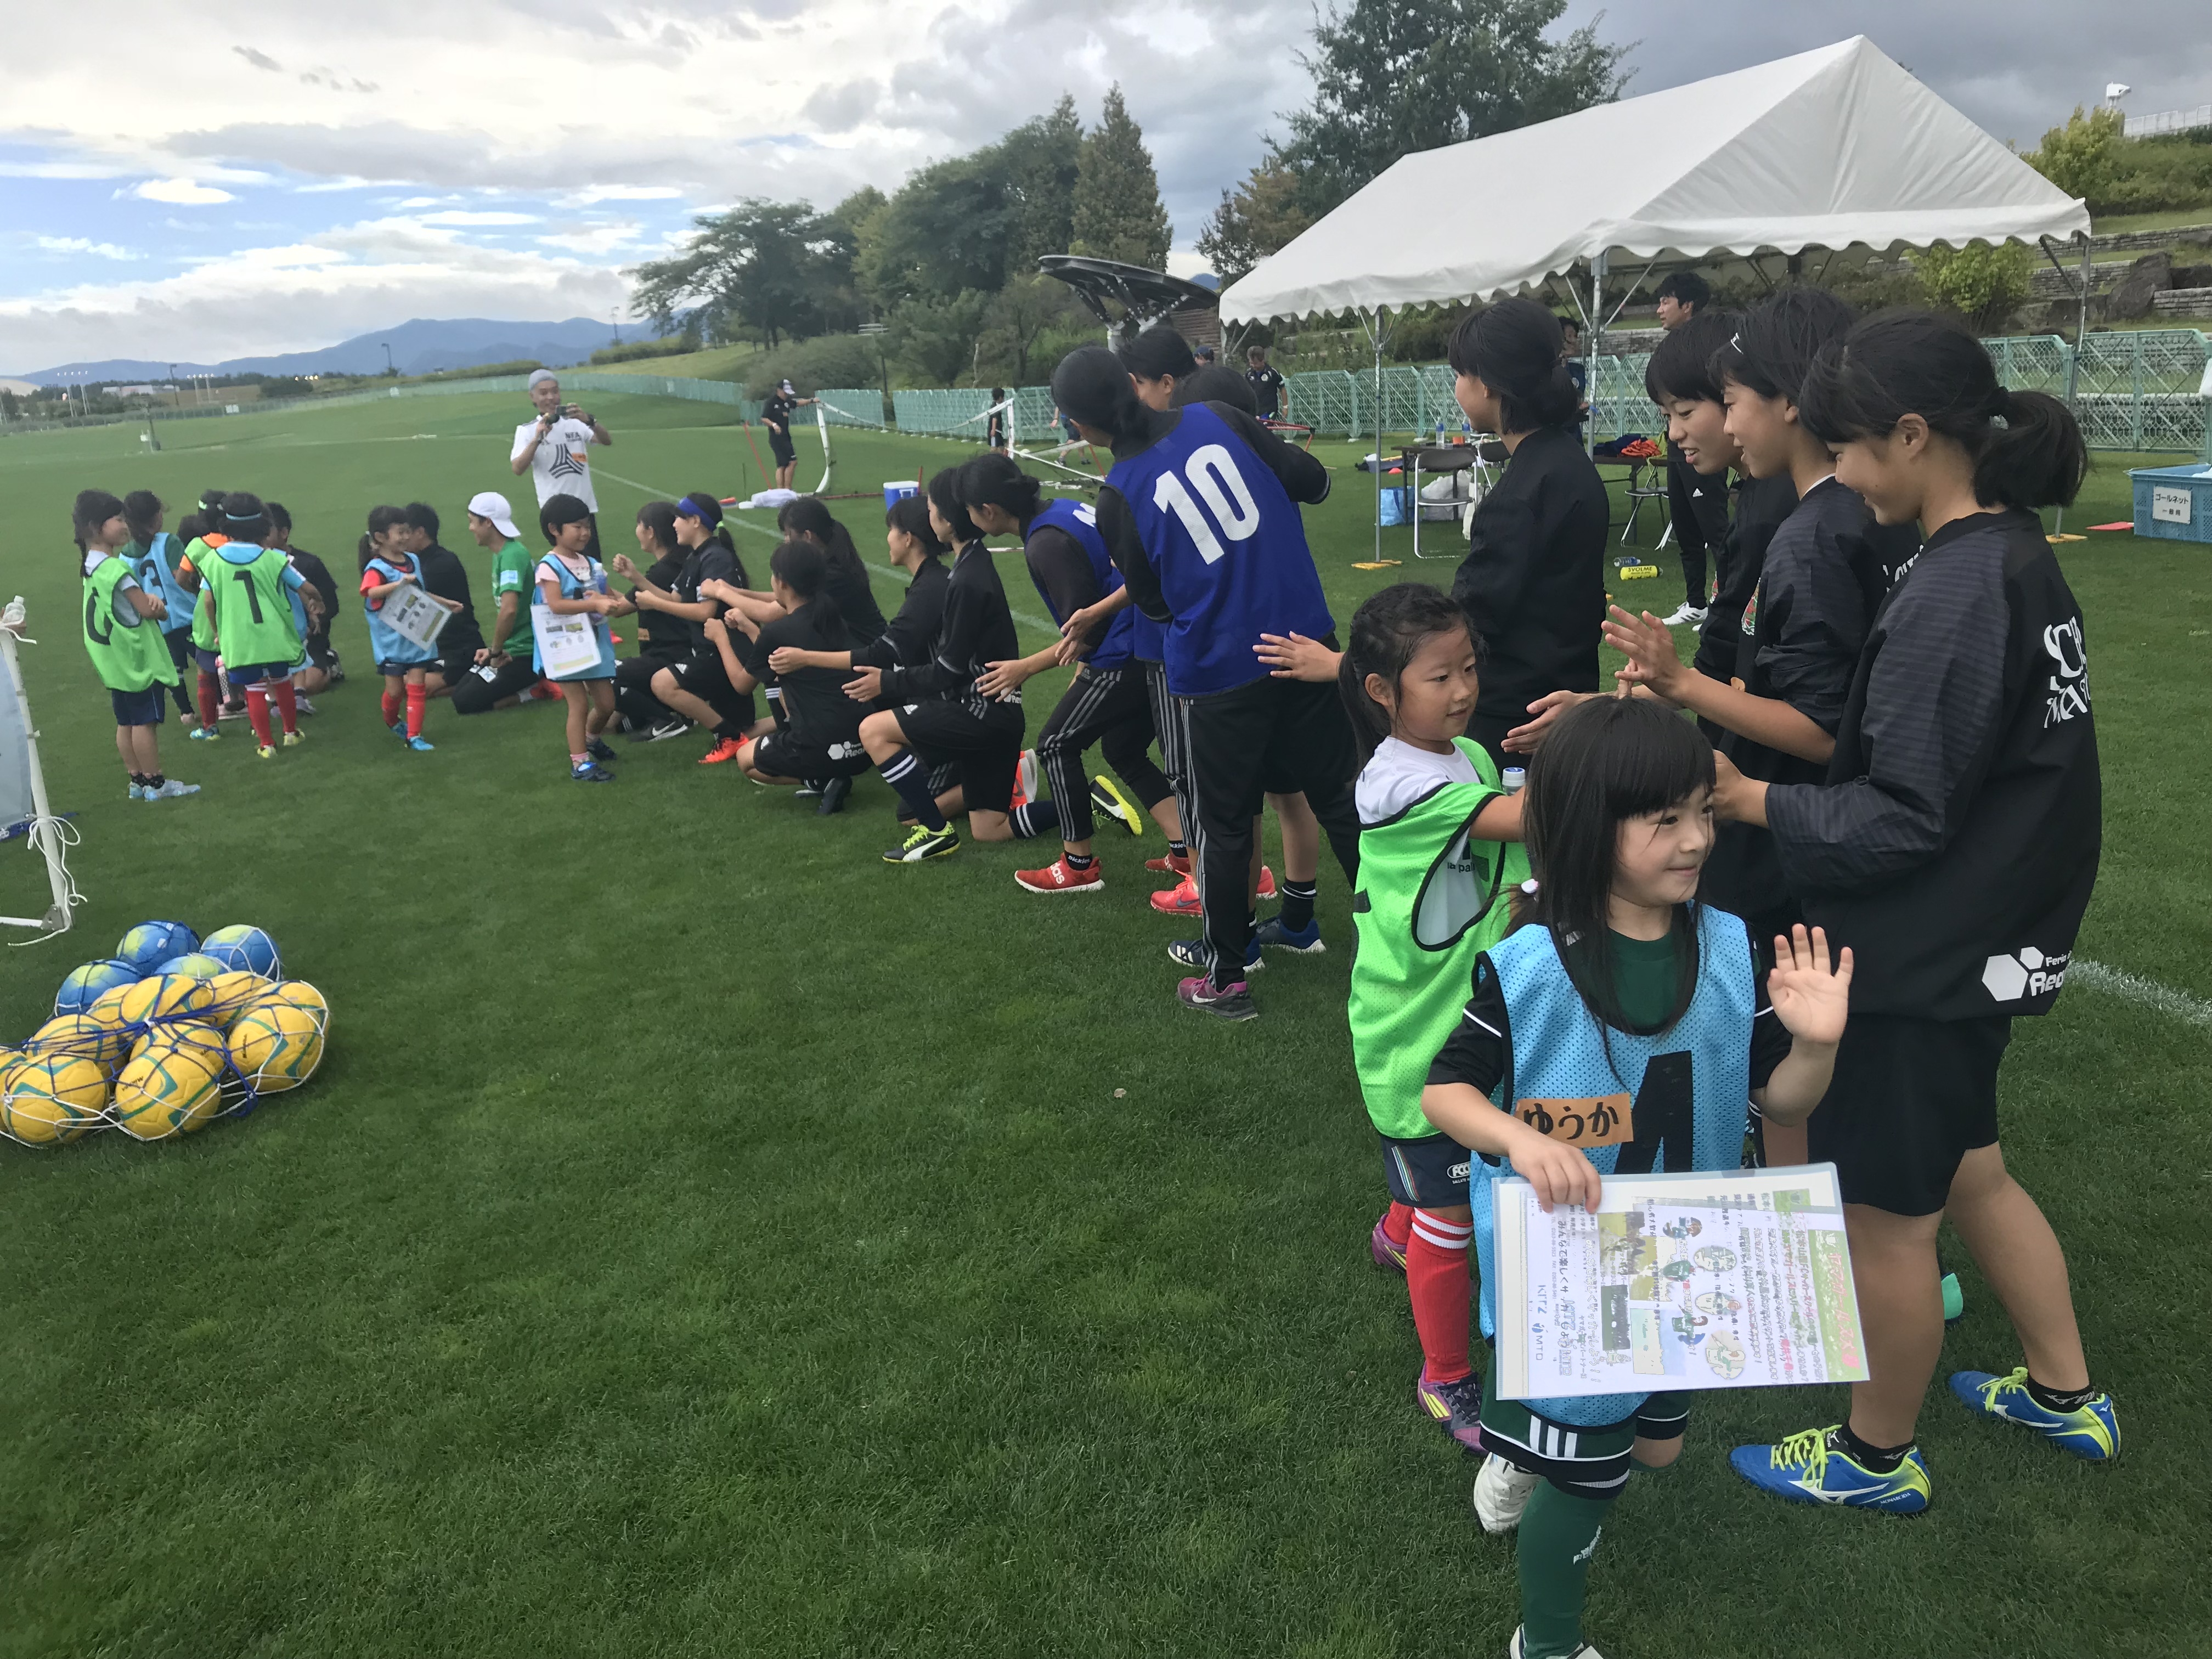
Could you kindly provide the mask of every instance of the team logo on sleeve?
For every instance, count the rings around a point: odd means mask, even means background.
[[[1992,955],[1986,959],[1981,977],[1983,984],[1996,1003],[2009,1003],[2058,991],[2063,986],[2070,960],[2070,952],[2048,956],[2031,944],[2010,954]]]
[[[2077,617],[2043,629],[2043,645],[2051,661],[2051,672],[2047,681],[2045,729],[2087,714],[2090,707],[2083,629]]]

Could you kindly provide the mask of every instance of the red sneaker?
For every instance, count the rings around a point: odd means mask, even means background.
[[[1255,896],[1259,900],[1276,897],[1278,890],[1275,880],[1271,869],[1263,864],[1257,885]]]
[[[532,700],[548,701],[558,699],[563,695],[559,689],[548,680],[541,678],[530,690],[527,695]]]
[[[1175,888],[1152,892],[1149,902],[1153,909],[1161,914],[1176,916],[1197,915],[1202,914],[1202,907],[1194,878],[1187,875]]]
[[[1170,854],[1146,860],[1145,867],[1149,872],[1188,877],[1191,872],[1190,860],[1187,854],[1180,857]]]
[[[1071,866],[1064,856],[1042,869],[1017,871],[1014,879],[1024,891],[1039,894],[1053,894],[1102,891],[1104,887],[1102,862],[1094,860],[1088,870],[1078,871]]]
[[[717,740],[697,763],[703,765],[712,765],[727,763],[737,759],[742,752],[743,745],[738,739],[725,738]]]

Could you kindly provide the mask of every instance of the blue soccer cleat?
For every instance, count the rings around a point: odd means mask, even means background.
[[[1886,1474],[1867,1469],[1835,1444],[1839,1425],[1800,1431],[1776,1444],[1737,1446],[1730,1454],[1729,1463],[1737,1474],[1759,1490],[1793,1503],[1875,1509],[1894,1514],[1917,1514],[1927,1509],[1933,1497],[1928,1471],[1917,1448],[1908,1450],[1895,1469]]]
[[[406,747],[416,752],[432,752],[434,749],[434,745],[421,735],[404,739]]]
[[[2028,1426],[2071,1454],[2087,1461],[2109,1461],[2118,1457],[2121,1439],[2114,1403],[2108,1393],[2101,1391],[2080,1407],[2066,1412],[2054,1412],[2039,1404],[2027,1391],[2027,1370],[2021,1366],[2003,1376],[1972,1370],[1955,1371],[1948,1380],[1952,1391],[1976,1414]]]
[[[1303,930],[1293,930],[1286,927],[1279,915],[1257,924],[1254,935],[1255,943],[1262,947],[1289,951],[1299,954],[1318,955],[1326,951],[1326,946],[1322,939],[1318,920],[1312,918]]]

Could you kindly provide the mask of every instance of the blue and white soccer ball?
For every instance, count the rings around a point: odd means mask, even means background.
[[[143,975],[152,972],[161,962],[197,951],[200,943],[196,933],[185,925],[173,921],[148,921],[133,927],[123,937],[114,955]]]
[[[280,957],[275,941],[263,929],[241,923],[216,929],[200,941],[199,951],[222,963],[228,970],[248,972],[267,979],[279,978]]]
[[[127,961],[112,958],[88,962],[72,970],[64,979],[55,999],[55,1015],[85,1012],[105,992],[134,982],[143,976],[142,971]]]

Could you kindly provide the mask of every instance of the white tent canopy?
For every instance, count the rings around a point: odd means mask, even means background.
[[[1407,155],[1221,295],[1221,316],[1231,323],[1460,301],[1524,289],[1584,263],[1761,252],[1864,246],[1876,249],[2087,234],[2090,219],[2081,201],[2069,198],[1861,36],[1831,46],[1464,143]]]

